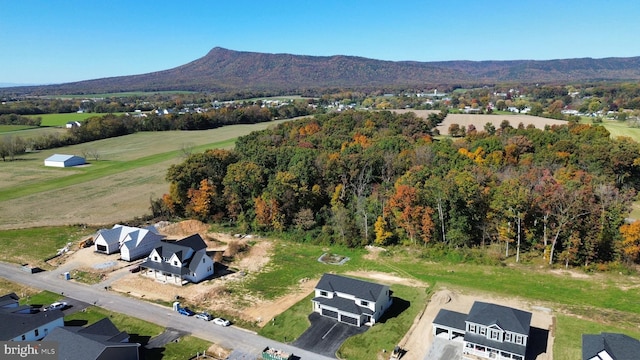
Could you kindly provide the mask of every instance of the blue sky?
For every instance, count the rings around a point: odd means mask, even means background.
[[[244,0],[145,1],[141,0],[0,0],[0,83],[38,84],[59,83],[115,76],[139,74],[172,68],[195,60],[217,46],[240,51],[328,56],[333,55],[351,55],[384,60],[412,60],[416,61],[550,59],[588,57],[594,58],[640,56],[639,36],[640,32],[640,0],[509,0],[409,0],[401,1],[315,0],[252,1]]]

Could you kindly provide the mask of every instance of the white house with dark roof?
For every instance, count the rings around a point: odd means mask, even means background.
[[[135,360],[139,359],[139,343],[130,343],[128,334],[119,330],[108,318],[104,318],[91,325],[85,327],[73,326],[65,326],[56,328],[42,340],[56,342],[58,345],[58,358],[68,360],[100,360],[104,359]]]
[[[61,310],[40,311],[29,306],[20,306],[18,303],[19,298],[13,293],[0,297],[1,306],[0,307],[0,325],[0,341],[35,341],[40,340],[54,329],[64,325],[63,314]]]
[[[111,254],[120,251],[122,260],[131,261],[148,256],[164,237],[158,233],[155,227],[151,226],[144,228],[132,227],[116,224],[110,229],[103,229],[98,231],[94,237],[94,248],[96,252]]]
[[[637,360],[640,356],[640,341],[636,339],[623,334],[615,333],[603,333],[599,334],[582,334],[582,360]]]
[[[143,274],[163,282],[181,285],[187,282],[197,283],[213,275],[214,273],[214,263],[210,256],[207,255],[205,242],[197,233],[188,237],[175,242],[171,242],[161,241],[159,245],[152,250],[150,254],[140,266],[144,269]]]
[[[433,335],[463,342],[463,358],[469,359],[524,360],[529,339],[530,326],[532,313],[496,304],[475,301],[468,314],[442,309],[433,321]]]
[[[44,160],[44,165],[51,167],[70,167],[74,166],[83,165],[86,163],[85,159],[79,156],[74,155],[58,154],[54,154]]]
[[[392,304],[391,293],[388,286],[347,277],[327,273],[323,275],[315,288],[315,296],[312,300],[313,307],[313,311],[323,315],[354,326],[373,325]]]

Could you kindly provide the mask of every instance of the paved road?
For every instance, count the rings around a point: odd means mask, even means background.
[[[197,337],[223,346],[232,349],[236,349],[244,353],[259,355],[266,346],[275,347],[294,354],[305,360],[330,360],[330,358],[262,337],[252,332],[236,327],[221,327],[209,322],[181,315],[166,307],[132,298],[123,296],[116,292],[106,291],[102,288],[98,288],[64,280],[60,270],[47,271],[34,274],[30,274],[23,271],[17,265],[0,262],[0,277],[36,288],[64,294],[66,297],[91,304],[95,304],[106,309],[154,323],[164,327],[168,327],[189,333]]]

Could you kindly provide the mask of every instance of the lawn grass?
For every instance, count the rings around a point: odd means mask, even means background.
[[[47,306],[52,303],[63,299],[63,295],[55,293],[48,291],[42,291],[37,293],[20,298],[19,303],[21,305],[38,305]],[[21,293],[16,295],[21,296]]]
[[[23,125],[0,125],[0,134],[9,135],[13,132],[18,131],[37,128],[38,127],[33,126]]]
[[[257,334],[283,343],[291,342],[298,338],[310,325],[308,318],[312,311],[312,307],[311,300],[314,296],[314,291],[306,297],[279,315],[273,318],[273,320],[259,330]]]
[[[88,228],[81,226],[64,226],[60,227],[48,227],[32,228],[16,230],[0,230],[0,246],[3,250],[0,256],[0,260],[20,264],[28,264],[41,267],[45,269],[50,267],[43,261],[47,258],[56,254],[57,249],[64,247],[68,242],[74,242],[83,237],[94,233],[96,229]]]
[[[427,300],[431,294],[424,289],[392,284],[391,288],[394,303],[380,321],[365,332],[354,336],[347,339],[340,348],[337,353],[339,358],[352,360],[368,360],[374,358],[373,353],[382,356],[382,351],[391,352],[409,330],[418,314],[425,308]]]
[[[190,359],[198,354],[202,354],[213,344],[205,340],[191,336],[186,336],[181,338],[180,338],[178,342],[171,342],[165,345],[162,354],[157,359],[167,360],[179,360]],[[152,360],[157,358],[152,355],[153,356],[146,356],[145,359]]]

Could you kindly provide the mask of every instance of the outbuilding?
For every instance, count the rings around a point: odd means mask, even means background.
[[[56,167],[69,167],[81,165],[85,164],[86,162],[84,158],[79,156],[71,155],[59,154],[55,154],[45,159],[44,164],[45,166]]]

